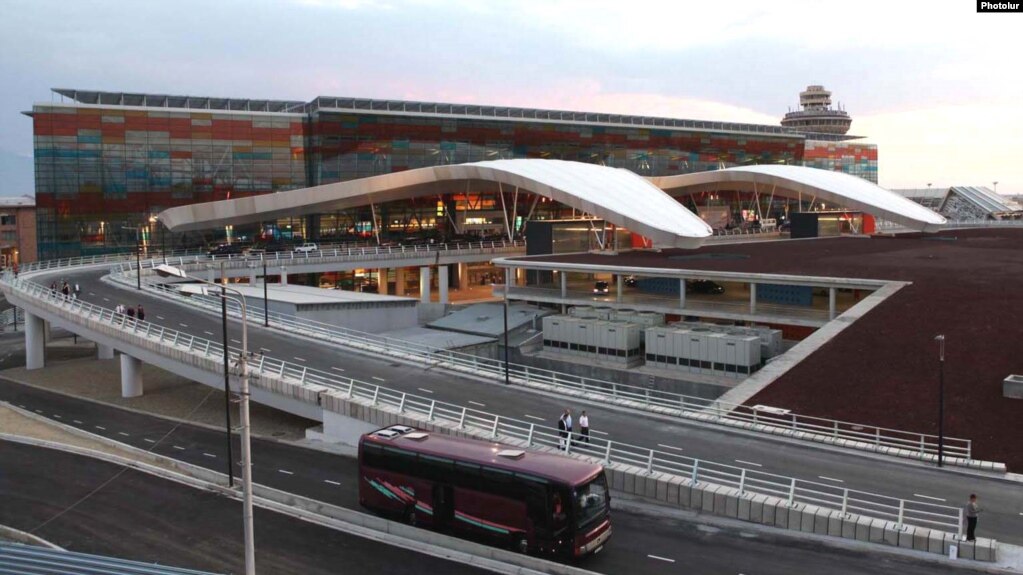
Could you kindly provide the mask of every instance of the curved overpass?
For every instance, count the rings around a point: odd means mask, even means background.
[[[877,216],[915,230],[929,232],[938,230],[947,223],[945,218],[933,211],[861,178],[843,173],[806,167],[783,165],[755,165],[688,174],[648,178],[652,183],[674,197],[721,189],[767,193],[774,187],[777,194],[790,197],[801,194]]]
[[[472,186],[474,191],[495,192],[516,188],[546,197],[647,237],[660,247],[696,248],[712,233],[712,229],[702,220],[649,181],[627,170],[577,162],[554,160],[522,159],[488,161],[465,164],[428,167],[278,193],[176,207],[163,211],[158,217],[171,231],[187,231],[212,228],[230,224],[252,223],[287,216],[308,215],[391,201],[442,194]]]

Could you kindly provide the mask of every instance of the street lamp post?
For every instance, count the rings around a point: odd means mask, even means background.
[[[136,244],[135,248],[137,279],[137,290],[141,290],[141,266],[140,262],[141,258],[141,246],[140,237],[141,223],[133,228],[129,226],[122,226],[121,230],[134,230],[136,235]]]
[[[943,467],[944,435],[944,372],[945,350],[945,335],[937,335],[934,339],[939,343],[939,404],[938,427],[938,466]]]
[[[269,328],[268,303],[268,290],[267,267],[265,256],[265,254],[261,257],[263,269],[264,305],[264,326]]]
[[[251,472],[251,450],[248,371],[247,366],[248,351],[247,328],[247,310],[244,296],[240,291],[220,284],[220,296],[226,300],[228,291],[232,291],[240,305],[242,318],[242,348],[239,360],[239,404],[242,458],[243,522],[245,549],[245,575],[255,575],[252,477]],[[174,277],[191,280],[216,287],[216,283],[190,276],[183,269],[163,264],[154,267],[154,272],[163,277]],[[199,288],[200,293],[207,293],[206,289]],[[226,332],[226,314],[224,315],[224,323]],[[224,347],[227,348],[226,333]],[[228,437],[231,431],[228,426]]]

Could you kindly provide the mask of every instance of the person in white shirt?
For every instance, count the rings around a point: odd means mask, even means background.
[[[579,420],[581,435],[580,441],[588,443],[590,442],[589,433],[589,423],[588,416],[585,410],[583,410],[580,415]]]

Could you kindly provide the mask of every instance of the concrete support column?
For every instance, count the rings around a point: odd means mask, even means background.
[[[25,347],[26,369],[31,370],[44,368],[45,364],[45,323],[43,319],[38,316],[26,312],[24,315],[25,325]]]
[[[457,281],[458,289],[462,290],[470,287],[469,276],[469,269],[467,263],[458,263],[457,274],[458,274]]]
[[[429,266],[422,266],[420,269],[420,300],[424,303],[429,303],[431,299],[431,270]]]
[[[836,314],[836,296],[837,292],[836,288],[832,287],[833,288],[829,288],[829,320],[835,319]]]
[[[281,266],[280,271],[280,286],[284,286],[288,285],[288,278],[285,266]]]
[[[756,314],[756,307],[757,299],[756,295],[757,291],[757,284],[751,282],[750,287],[750,314]]]
[[[137,397],[143,395],[142,366],[142,361],[123,353],[120,355],[121,371],[121,383],[122,397],[126,398]]]
[[[377,270],[378,282],[378,293],[382,295],[389,295],[388,280],[388,268],[381,268]]]
[[[563,271],[559,273],[560,278],[560,282],[561,298],[563,299],[567,299],[567,273]]]
[[[620,274],[616,274],[616,302],[621,303],[623,299],[624,280],[624,276]]]
[[[114,347],[104,345],[97,343],[97,359],[102,360],[109,360],[114,358]]]
[[[685,309],[686,305],[686,279],[679,279],[679,288],[680,294],[679,303],[681,309]]]
[[[249,282],[250,286],[255,286],[257,282],[257,268],[251,267],[249,270]]]
[[[438,270],[439,274],[438,278],[439,294],[439,300],[441,304],[449,304],[449,267],[446,265],[439,265]]]
[[[216,271],[213,267],[209,267],[207,270],[207,281],[211,282],[212,283],[216,283]]]
[[[400,296],[406,295],[406,274],[405,276],[406,269],[400,267],[395,269],[395,278],[396,276],[395,285],[395,295]]]

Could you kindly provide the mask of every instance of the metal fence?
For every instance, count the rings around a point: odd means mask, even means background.
[[[595,437],[584,443],[577,440],[565,442],[554,428],[431,399],[261,355],[252,356],[249,364],[254,384],[258,386],[261,378],[292,380],[298,384],[336,390],[349,398],[360,400],[376,406],[386,406],[400,413],[413,414],[431,421],[443,421],[461,428],[472,428],[495,439],[514,438],[526,441],[528,445],[557,447],[569,454],[593,457],[607,464],[619,463],[637,467],[649,473],[660,472],[686,477],[695,482],[705,482],[731,486],[742,492],[756,493],[784,498],[790,503],[807,503],[848,513],[860,514],[905,524],[934,528],[960,533],[962,529],[961,508],[902,499],[687,457],[669,451],[653,449]],[[84,301],[67,298],[59,292],[7,273],[0,280],[20,297],[36,301],[40,305],[64,309],[79,317],[112,326],[127,339],[140,337],[168,348],[214,360],[222,356],[223,348],[218,342],[136,319]],[[241,350],[229,346],[229,352],[240,358]]]
[[[876,450],[881,448],[898,449],[923,455],[937,455],[939,436],[922,433],[805,415],[779,410],[726,402],[586,377],[509,362],[508,371],[513,382],[520,385],[588,397],[597,402],[608,402],[648,411],[734,427],[765,426],[763,431],[793,435],[797,432],[814,435],[818,441],[827,438],[868,444]],[[506,367],[502,361],[351,329],[270,311],[269,323],[274,327],[331,342],[429,363],[503,381]],[[143,284],[148,288],[180,301],[205,308],[212,313],[220,313],[221,301],[217,296],[184,295],[171,286]],[[945,436],[944,441],[944,456],[971,459],[972,440]],[[257,306],[249,306],[248,315],[262,324],[265,311]],[[239,304],[228,299],[228,312],[234,317],[241,317]],[[122,272],[120,279],[127,284],[129,278]]]

